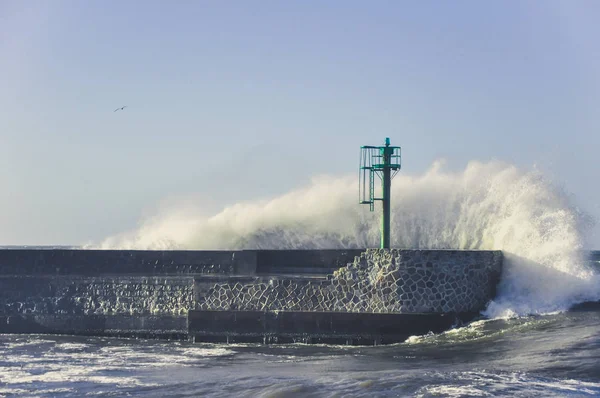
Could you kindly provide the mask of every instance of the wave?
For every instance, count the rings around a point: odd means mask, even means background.
[[[472,161],[462,171],[448,171],[443,162],[437,161],[421,175],[398,174],[392,183],[391,245],[397,248],[502,250],[505,254],[504,272],[496,299],[490,303],[484,314],[490,317],[502,317],[564,310],[576,302],[599,300],[600,280],[581,255],[587,233],[593,225],[593,220],[575,206],[570,195],[536,170],[523,171],[512,165],[495,161],[485,163]],[[379,211],[369,212],[368,207],[358,205],[358,182],[355,176],[322,176],[313,179],[307,186],[268,200],[242,202],[225,208],[216,214],[204,216],[201,203],[190,206],[168,208],[147,219],[135,230],[106,239],[98,247],[126,249],[301,249],[377,247],[379,243]]]

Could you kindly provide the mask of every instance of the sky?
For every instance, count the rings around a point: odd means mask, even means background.
[[[356,173],[360,145],[380,145],[386,137],[403,148],[403,172],[419,174],[427,170],[436,159],[444,158],[452,168],[461,169],[471,160],[502,160],[526,169],[536,167],[573,194],[574,201],[593,216],[600,218],[600,188],[596,154],[600,145],[600,24],[600,3],[595,1],[406,1],[115,1],[40,1],[0,0],[0,245],[75,244],[98,240],[133,228],[160,204],[175,198],[208,198],[215,207],[280,194],[307,183],[314,175]],[[600,249],[599,233],[591,244]]]

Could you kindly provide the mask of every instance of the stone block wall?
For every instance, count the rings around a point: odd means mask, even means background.
[[[296,255],[295,251],[270,252],[262,254],[258,251],[216,252],[184,252],[53,250],[0,250],[0,333],[58,333],[151,335],[156,334],[186,334],[188,330],[188,313],[193,310],[248,311],[278,312],[282,311],[411,314],[480,311],[494,295],[502,264],[502,253],[498,251],[390,250],[368,249],[348,264],[327,275],[313,272],[331,268],[349,255],[348,251],[315,251],[289,260],[279,268],[276,259]],[[277,269],[305,270],[313,276],[291,277],[284,272],[277,274]]]
[[[189,309],[193,308],[193,277],[145,277],[121,276],[119,277],[0,277],[0,316],[23,315],[154,315],[185,316]]]
[[[500,276],[502,265],[502,253],[497,251],[407,250],[369,249],[356,258],[354,262],[337,270],[325,280],[274,279],[242,282],[225,281],[216,283],[203,294],[196,296],[196,308],[200,310],[294,311],[372,312],[377,313],[441,313],[479,311],[483,309],[488,301],[495,295],[495,288]]]

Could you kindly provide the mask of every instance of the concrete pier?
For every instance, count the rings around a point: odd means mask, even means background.
[[[11,250],[0,250],[0,333],[54,333],[172,338],[189,338],[199,341],[326,342],[373,344],[400,341],[411,335],[446,330],[457,322],[464,322],[476,316],[494,296],[502,268],[502,253],[497,251],[421,250],[372,249],[364,250],[131,251],[127,250]]]

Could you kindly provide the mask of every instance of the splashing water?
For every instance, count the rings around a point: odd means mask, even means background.
[[[591,226],[589,219],[572,204],[567,193],[550,183],[537,171],[524,172],[511,165],[498,162],[472,162],[461,172],[445,171],[441,162],[436,162],[425,174],[416,176],[398,174],[392,185],[392,246],[402,248],[503,250],[505,257],[504,271],[498,295],[484,313],[490,317],[503,317],[564,310],[576,302],[600,299],[600,278],[589,269],[581,255],[586,229]],[[309,186],[269,200],[235,204],[209,217],[199,214],[200,207],[173,208],[144,222],[138,230],[109,238],[101,244],[101,248],[172,249],[300,249],[377,247],[379,243],[379,211],[373,212],[357,204],[357,179],[353,177],[316,177]]]

